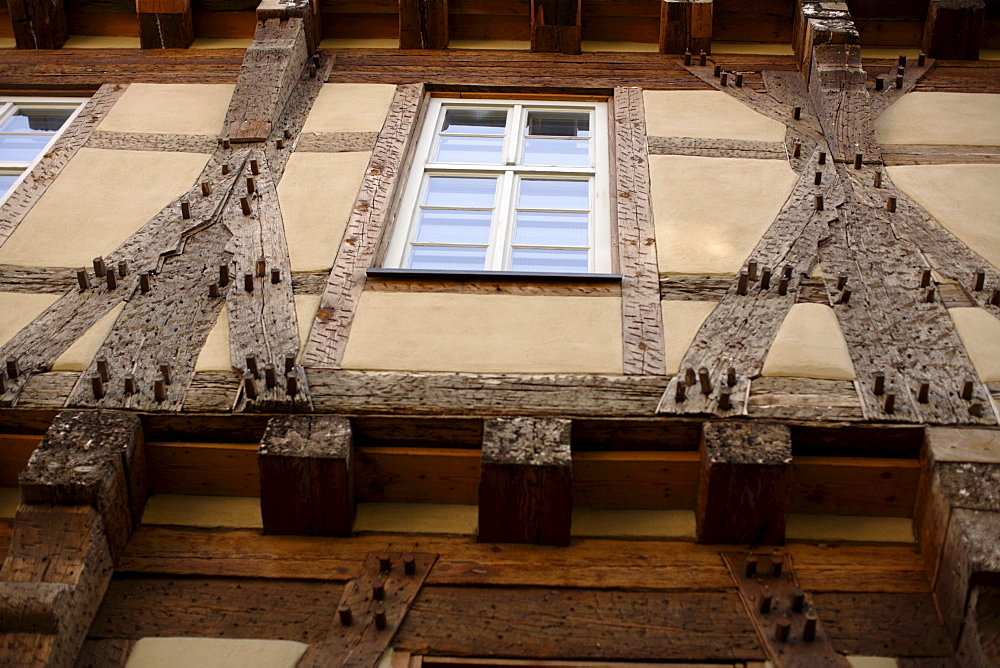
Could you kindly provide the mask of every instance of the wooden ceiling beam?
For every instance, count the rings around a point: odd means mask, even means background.
[[[582,0],[531,0],[531,52],[551,52],[569,54],[581,54],[581,34]]]
[[[703,51],[711,54],[711,45],[713,25],[713,0],[661,0],[660,9],[659,53],[664,54],[679,54],[687,51],[696,55]]]
[[[931,58],[962,60],[978,60],[983,33],[983,25],[985,13],[985,4],[983,0],[931,0],[928,7],[923,33],[922,48]]]
[[[140,44],[143,49],[187,48],[194,41],[194,29],[190,0],[136,0],[136,12],[138,17]]]
[[[58,49],[63,45],[68,37],[67,20],[63,0],[9,0],[8,7],[12,23],[16,47],[20,49]]]
[[[445,49],[449,45],[448,0],[399,0],[399,49]]]

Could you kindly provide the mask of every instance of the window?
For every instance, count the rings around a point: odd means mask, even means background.
[[[456,100],[432,99],[383,266],[421,270],[496,271],[543,273],[605,273],[611,271],[610,212],[608,194],[607,108],[604,102],[576,102]]]
[[[0,98],[0,201],[11,190],[42,156],[58,135],[78,113],[83,101],[77,99]]]

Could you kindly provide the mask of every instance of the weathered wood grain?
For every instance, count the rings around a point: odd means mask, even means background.
[[[121,84],[105,84],[94,94],[74,120],[56,141],[51,150],[47,152],[19,186],[9,195],[0,207],[0,246],[4,243],[69,161],[88,140],[99,123],[125,90],[125,86]]]
[[[817,592],[812,595],[822,614],[822,619],[836,649],[843,653],[859,655],[934,657],[950,657],[952,650],[938,617],[930,594],[909,594],[827,593]]]
[[[235,372],[195,372],[185,394],[182,410],[186,412],[199,413],[227,413],[233,410],[241,384],[240,376]]]
[[[531,33],[531,51],[536,52],[551,52],[567,54],[579,54],[581,50],[581,10],[582,0],[530,0]]]
[[[923,144],[911,145],[894,144],[882,147],[884,165],[927,165],[950,164],[991,164],[1000,163],[1000,147],[994,146],[952,145],[948,146]]]
[[[0,265],[0,291],[6,292],[64,294],[77,286],[76,273],[72,269],[10,265]]]
[[[797,378],[760,377],[752,380],[747,405],[747,415],[751,417],[794,419],[856,421],[864,420],[861,403],[853,382]]]
[[[19,410],[42,409],[61,409],[65,406],[71,393],[77,382],[80,375],[78,372],[46,372],[30,376],[24,386],[18,398],[17,405]]]
[[[646,151],[645,124],[641,88],[615,88],[614,103],[614,140],[616,157],[613,190],[615,194],[620,270],[622,277],[623,370],[626,375],[664,375],[665,353],[659,294],[659,285],[655,236],[649,190],[648,157]]]
[[[449,11],[448,0],[399,0],[399,49],[446,49],[449,41]]]
[[[688,51],[697,56],[700,52],[711,53],[711,46],[713,22],[713,0],[666,0],[660,4],[659,39],[659,53],[664,54],[680,54]]]
[[[7,4],[17,49],[57,49],[61,47],[69,35],[64,4],[58,0],[12,0]]]
[[[75,668],[123,668],[136,641],[130,639],[114,638],[112,639],[89,639],[85,641],[76,660]]]
[[[857,154],[862,154],[865,165],[881,163],[880,148],[875,137],[874,122],[869,95],[866,86],[866,73],[862,68],[860,47],[855,44],[830,44],[816,47],[809,84],[809,91],[833,161],[853,164]]]
[[[365,279],[364,270],[371,265],[379,242],[391,218],[392,205],[413,140],[414,129],[417,125],[424,89],[421,84],[398,86],[386,121],[375,147],[333,268],[330,274],[303,358],[304,362],[312,366],[339,367]]]
[[[681,301],[721,301],[731,286],[734,278],[730,275],[676,275],[672,274],[660,276],[660,296],[662,300]]]
[[[480,294],[504,294],[528,296],[553,295],[591,297],[621,296],[622,290],[621,283],[606,280],[588,281],[586,276],[561,279],[557,277],[521,276],[505,276],[503,271],[489,276],[466,275],[448,276],[429,276],[426,272],[389,274],[368,270],[364,290],[379,292],[418,292]],[[314,290],[311,279],[304,289]],[[296,294],[304,293],[296,289]]]
[[[788,156],[783,142],[774,142],[728,139],[714,139],[683,137],[669,137],[647,136],[649,155],[677,155],[766,159],[775,159],[786,160]]]
[[[95,131],[87,142],[87,146],[93,148],[127,150],[212,153],[216,150],[218,143],[217,137],[211,136],[121,132]]]
[[[933,58],[956,60],[978,60],[983,34],[983,24],[987,5],[981,0],[931,0],[928,5],[922,40],[922,49]]]
[[[302,134],[294,150],[310,152],[357,152],[373,150],[378,137],[378,133],[372,132],[338,132],[320,133],[313,132]]]
[[[140,44],[142,49],[182,49],[190,46],[195,37],[192,13],[191,0],[174,0],[170,2],[162,2],[162,0],[136,0],[136,12],[138,21]]]

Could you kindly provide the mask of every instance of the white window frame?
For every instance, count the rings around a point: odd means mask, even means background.
[[[498,184],[484,271],[509,272],[515,216],[516,190],[522,176],[541,176],[579,181],[583,175],[591,182],[590,199],[588,273],[610,273],[612,269],[611,219],[609,187],[608,103],[600,101],[555,101],[537,100],[432,98],[429,103],[392,234],[382,264],[386,268],[406,268],[412,241],[416,233],[420,206],[429,176],[497,176]],[[523,130],[528,111],[562,111],[587,110],[591,111],[590,165],[585,167],[531,166],[518,164],[523,147]],[[440,130],[446,110],[458,107],[513,110],[507,117],[501,163],[496,165],[445,163],[434,163],[430,161],[436,150]],[[416,269],[412,271],[439,271]]]
[[[2,150],[0,150],[0,175],[20,174],[7,192],[0,192],[0,204],[16,190],[35,166],[52,147],[59,137],[79,115],[89,98],[35,97],[1,97],[0,102],[0,125],[7,120],[20,108],[50,109],[55,108],[73,108],[72,112],[59,130],[55,131],[46,144],[31,161],[14,161],[2,159]],[[0,133],[1,134],[17,134],[15,133]]]

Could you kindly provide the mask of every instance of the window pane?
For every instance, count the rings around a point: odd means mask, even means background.
[[[561,210],[589,210],[589,182],[584,180],[561,180],[521,179],[518,208],[527,208]]]
[[[526,138],[524,146],[523,164],[528,165],[561,166],[568,166],[577,167],[590,165],[589,140],[542,138]]]
[[[0,135],[0,161],[15,161],[30,162],[39,154],[51,138],[50,134],[30,134],[26,135]]]
[[[528,113],[527,118],[526,135],[533,135],[567,137],[590,137],[590,115],[586,112],[567,112],[535,111]]]
[[[415,242],[423,243],[480,244],[484,245],[488,244],[492,213],[488,211],[440,210],[423,210],[420,215]]]
[[[584,273],[589,272],[588,257],[588,252],[584,250],[563,250],[514,248],[512,252],[510,271]]]
[[[443,163],[490,164],[500,164],[503,146],[503,137],[455,137],[441,136],[439,143],[437,153],[434,161]]]
[[[495,178],[433,176],[429,178],[424,201],[424,206],[438,206],[454,208],[492,208],[494,204],[497,179]]]
[[[10,188],[19,177],[17,174],[0,174],[0,197],[2,197]]]
[[[18,108],[13,115],[0,126],[0,131],[11,132],[56,132],[75,110],[70,108],[40,109],[30,109]]]
[[[505,134],[507,110],[503,109],[486,110],[474,109],[447,109],[441,131],[447,134],[478,134],[501,135]]]
[[[412,246],[409,267],[413,269],[436,269],[478,271],[485,269],[486,248],[451,247],[443,246]]]
[[[522,212],[517,213],[517,220],[513,244],[520,245],[578,247],[587,248],[589,244],[589,216],[585,213]]]

